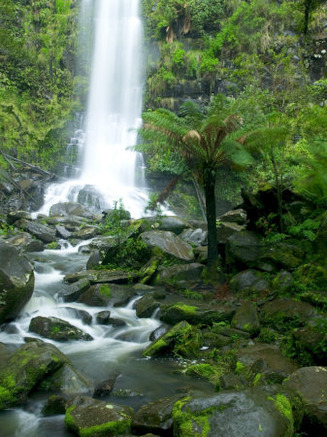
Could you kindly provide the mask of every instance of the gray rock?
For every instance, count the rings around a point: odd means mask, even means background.
[[[78,302],[83,303],[87,305],[104,307],[109,306],[113,306],[117,307],[126,305],[130,300],[136,293],[132,287],[128,286],[112,284],[99,284],[92,286],[79,297]]]
[[[64,395],[69,396],[81,394],[87,394],[91,392],[91,386],[89,382],[74,368],[70,362],[67,362],[61,367],[50,375],[45,377],[42,381],[37,388],[40,391],[46,391],[59,392]]]
[[[37,334],[43,337],[51,339],[56,341],[63,342],[74,340],[80,340],[89,341],[93,340],[92,336],[91,336],[78,328],[63,320],[58,318],[52,317],[47,317],[37,316],[31,320],[29,327],[29,331]]]
[[[160,435],[169,431],[169,429],[172,434],[172,428],[173,424],[172,413],[175,402],[183,396],[175,396],[173,397],[160,399],[141,406],[135,415],[132,423],[132,427],[135,432],[139,434],[148,433],[157,433]]]
[[[195,246],[202,246],[206,244],[207,243],[207,239],[208,233],[207,231],[200,228],[196,228],[198,229],[187,229],[185,230],[179,235],[182,240],[186,241],[186,242]]]
[[[248,270],[242,271],[237,274],[231,278],[230,283],[230,288],[233,292],[241,294],[249,294],[257,292],[257,293],[267,291],[270,289],[270,283],[265,279],[265,275],[261,272],[251,269]]]
[[[164,268],[159,268],[158,274],[156,279],[156,283],[163,283],[169,281],[181,281],[185,280],[187,281],[200,280],[203,270],[205,266],[199,263],[189,263],[191,264],[176,265]]]
[[[161,250],[165,253],[173,257],[183,261],[190,262],[194,260],[194,254],[191,246],[180,238],[171,232],[165,231],[149,231],[141,234],[141,238],[150,249],[157,248]]]
[[[231,327],[247,332],[252,335],[254,335],[258,333],[260,329],[260,324],[257,310],[255,305],[251,302],[246,302],[239,308],[238,308],[235,314],[232,319],[231,323]]]
[[[46,244],[56,241],[56,233],[54,229],[49,226],[33,221],[28,220],[24,219],[21,219],[15,222],[15,227],[22,229],[28,232]]]
[[[115,327],[119,327],[127,325],[126,324],[126,322],[120,319],[114,318],[111,317],[111,312],[109,311],[101,311],[95,315],[97,323],[104,325],[111,325]]]
[[[45,247],[43,243],[39,240],[34,239],[30,234],[23,232],[19,232],[21,233],[16,233],[16,235],[7,239],[7,242],[11,244],[17,248],[18,249],[25,252],[39,252],[43,251]]]
[[[271,396],[259,389],[236,392],[222,392],[214,395],[192,399],[188,398],[183,399],[175,404],[173,411],[174,429],[174,433],[180,437],[185,437],[193,435],[205,435],[208,437],[215,437],[219,436],[228,437],[292,437],[294,432],[293,423],[292,409],[288,400],[285,396],[281,395]]]
[[[34,274],[32,266],[22,254],[21,256],[15,247],[4,242],[0,241],[0,323],[14,319],[31,297],[34,289]]]
[[[72,233],[65,228],[66,227],[60,225],[56,225],[55,227],[57,235],[61,238],[66,239],[70,238],[72,235]]]
[[[63,202],[52,205],[50,209],[49,214],[50,217],[57,216],[73,216],[84,217],[88,218],[93,216],[93,214],[80,204],[79,203],[69,202]]]
[[[161,305],[160,314],[160,320],[170,324],[174,324],[184,320],[192,324],[212,324],[213,322],[230,321],[236,312],[235,308],[224,306],[215,306],[195,303],[187,304],[181,302],[170,305]]]
[[[236,223],[231,222],[227,222],[227,223],[222,222],[218,224],[217,229],[217,235],[218,243],[223,244],[225,244],[231,236],[245,230],[245,225],[241,225]]]
[[[65,423],[69,430],[72,431],[78,435],[93,435],[94,429],[101,428],[101,434],[97,433],[96,435],[103,436],[128,435],[130,431],[134,411],[130,407],[114,404],[83,396],[78,396],[71,401],[72,404],[66,412]]]
[[[243,209],[235,209],[237,210],[232,210],[227,212],[218,218],[223,222],[226,223],[236,223],[240,225],[242,225],[246,224],[247,220],[247,214],[245,210]]]
[[[65,302],[71,302],[75,301],[90,287],[90,283],[88,279],[80,279],[80,280],[74,283],[69,285],[64,289],[58,292],[58,298],[63,300]]]
[[[305,418],[308,422],[308,430],[314,433],[309,435],[323,435],[322,432],[327,432],[327,399],[326,395],[327,387],[327,367],[313,366],[311,367],[306,367],[296,370],[288,379],[284,381],[283,386],[290,391],[303,402]]]
[[[228,263],[233,263],[237,262],[249,267],[255,266],[258,261],[262,256],[264,252],[265,246],[261,237],[254,233],[250,231],[240,231],[242,232],[235,233],[230,237],[228,238],[226,250]]]

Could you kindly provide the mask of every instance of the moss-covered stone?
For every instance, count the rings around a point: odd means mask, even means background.
[[[65,423],[68,429],[72,431],[81,437],[108,437],[129,434],[134,412],[130,407],[112,404],[86,397],[79,397],[73,400],[74,403],[67,409],[65,417]]]
[[[53,373],[69,361],[55,346],[49,344],[32,342],[20,347],[10,358],[0,370],[0,410],[17,405],[25,401],[31,390],[47,376]]]

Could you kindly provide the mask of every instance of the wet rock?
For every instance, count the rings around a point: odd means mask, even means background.
[[[126,322],[120,319],[114,318],[111,317],[111,312],[109,311],[104,311],[100,312],[95,315],[97,323],[99,324],[106,325],[111,325],[115,327],[119,327],[126,326]]]
[[[168,328],[166,326],[162,325],[161,325],[150,334],[149,339],[151,342],[155,341],[160,337],[162,336],[167,332]]]
[[[28,232],[46,244],[51,243],[56,241],[56,233],[54,229],[49,226],[33,221],[28,220],[24,219],[21,219],[15,222],[15,227],[22,229]]]
[[[203,270],[205,266],[199,263],[192,263],[188,264],[171,266],[166,268],[159,268],[158,273],[156,280],[156,283],[163,283],[169,281],[181,281],[185,280],[187,281],[200,280]]]
[[[227,222],[227,223],[222,222],[217,225],[217,233],[218,243],[223,244],[225,244],[231,236],[245,230],[245,225],[241,225],[236,223],[231,222]]]
[[[87,325],[91,325],[92,321],[92,317],[87,311],[75,308],[65,307],[65,309],[69,311],[72,317],[76,318],[80,320],[85,324]]]
[[[41,241],[34,238],[29,234],[28,233],[20,232],[21,233],[16,233],[15,236],[7,238],[7,242],[23,252],[39,252],[43,251],[45,246],[44,245]]]
[[[258,389],[245,391],[220,393],[211,396],[194,398],[186,398],[176,402],[173,411],[174,433],[181,437],[186,437],[192,435],[205,435],[209,437],[223,436],[228,437],[292,437],[294,432],[293,423],[292,409],[288,400],[284,395],[278,394],[274,396],[270,396],[266,393]]]
[[[95,226],[84,226],[84,227],[78,230],[72,234],[72,237],[78,239],[82,239],[87,240],[93,238],[98,232],[98,228]]]
[[[52,205],[50,209],[49,214],[50,217],[57,216],[64,216],[64,217],[68,216],[73,216],[89,218],[93,216],[93,214],[79,203],[69,202],[63,202]]]
[[[256,293],[266,292],[270,289],[270,285],[263,273],[252,269],[248,269],[250,270],[241,271],[231,278],[230,283],[230,290],[238,294],[245,295]]]
[[[293,244],[291,244],[280,242],[282,243],[276,243],[271,246],[266,248],[262,256],[262,260],[269,262],[275,265],[279,269],[293,269],[297,267],[302,263],[304,256],[303,251],[298,247]]]
[[[327,315],[318,315],[315,317],[310,319],[306,326],[293,330],[292,334],[293,340],[293,346],[299,356],[305,357],[307,363],[314,364],[327,365],[327,356],[326,352],[327,348],[327,334],[326,330],[327,322]]]
[[[114,375],[113,377],[99,383],[95,388],[93,396],[95,398],[100,398],[104,397],[109,396],[113,389],[116,380],[118,375]]]
[[[155,217],[144,218],[143,220],[142,227],[144,231],[148,231],[150,229],[155,230],[172,232],[177,235],[184,231],[192,226],[185,220],[177,216],[164,216],[159,219]]]
[[[166,434],[169,432],[172,434],[172,430],[173,422],[172,415],[173,407],[176,401],[182,397],[180,396],[175,396],[173,397],[160,399],[156,401],[143,405],[136,413],[133,419],[132,426],[133,431],[139,434],[150,432],[151,433],[158,433],[159,435]]]
[[[93,435],[99,437],[125,435],[129,434],[134,413],[132,409],[129,407],[110,403],[83,396],[80,396],[72,400],[72,405],[66,410],[65,423],[69,430],[75,433],[79,436]]]
[[[22,219],[31,220],[31,216],[27,211],[21,210],[16,210],[14,211],[10,211],[7,215],[6,220],[9,225],[11,225],[15,223],[18,220]]]
[[[139,299],[137,301],[135,305],[136,313],[137,317],[142,318],[147,318],[152,317],[153,313],[160,307],[160,302],[156,297],[155,293],[154,292],[151,292],[147,293]]]
[[[247,214],[245,210],[243,209],[235,209],[237,210],[232,210],[227,212],[219,217],[219,220],[225,223],[235,223],[241,225],[242,225],[246,224],[247,220]]]
[[[141,234],[140,239],[151,249],[156,248],[162,250],[166,254],[183,261],[190,262],[194,260],[194,256],[193,251],[191,246],[173,233],[166,231],[149,231]]]
[[[107,284],[99,284],[92,286],[79,297],[78,302],[83,303],[90,306],[112,306],[117,307],[126,305],[136,294],[136,293],[131,286],[127,286],[114,284]]]
[[[206,244],[207,243],[207,239],[208,233],[207,231],[200,228],[196,228],[198,229],[187,229],[185,230],[179,235],[181,239],[192,245],[196,246],[202,246]]]
[[[147,357],[151,357],[169,354],[173,352],[177,355],[187,358],[196,356],[199,350],[202,345],[201,332],[185,321],[182,321],[171,328],[171,329],[149,345],[143,353],[143,356]]]
[[[235,308],[231,308],[222,306],[213,306],[202,304],[196,304],[190,305],[183,303],[177,303],[170,305],[162,305],[161,307],[160,320],[170,324],[174,324],[184,320],[192,324],[212,324],[213,322],[230,321],[235,313]]]
[[[46,403],[43,407],[41,413],[42,411],[43,416],[47,417],[48,416],[65,414],[66,408],[66,399],[60,396],[56,395],[51,395],[48,399]]]
[[[73,283],[81,279],[88,279],[91,284],[104,283],[121,284],[125,284],[135,280],[139,277],[139,273],[123,271],[124,270],[88,270],[84,271],[71,274],[65,276],[64,281],[68,283]]]
[[[326,395],[327,387],[327,367],[311,366],[313,367],[304,367],[297,370],[286,380],[284,381],[283,386],[302,402],[304,407],[304,422],[301,428],[301,430],[309,432],[309,435],[322,436],[327,432],[327,399]]]
[[[89,341],[93,340],[92,336],[91,336],[78,328],[63,320],[55,317],[47,317],[37,316],[31,320],[29,327],[29,331],[37,334],[43,337],[51,339],[56,341],[63,342],[74,340],[80,340]]]
[[[65,227],[60,225],[56,225],[55,227],[56,231],[56,234],[59,238],[68,239],[72,236],[72,233],[65,228]]]
[[[253,383],[267,384],[280,383],[297,369],[297,364],[290,359],[284,356],[277,346],[258,343],[257,344],[249,346],[245,348],[239,348],[236,353],[237,360],[246,368],[248,382]]]
[[[263,305],[261,309],[260,319],[263,324],[273,327],[278,330],[288,329],[287,328],[291,322],[293,328],[297,326],[302,326],[312,317],[316,314],[315,308],[308,303],[297,301],[290,299],[274,299],[274,300]]]
[[[242,266],[255,267],[262,256],[264,252],[265,246],[263,242],[262,238],[253,232],[249,231],[240,231],[242,232],[235,233],[230,237],[228,239],[226,247],[226,260],[227,264],[236,264]]]
[[[69,396],[81,394],[88,394],[91,390],[91,386],[89,382],[74,368],[70,362],[65,362],[63,366],[54,372],[50,375],[45,377],[42,382],[37,385],[36,389],[39,391],[46,391],[59,392],[64,395]]]
[[[77,300],[90,286],[90,283],[88,279],[82,279],[70,285],[69,285],[64,289],[59,291],[58,294],[58,299],[62,299],[65,302],[73,302]]]
[[[0,410],[20,404],[26,400],[28,395],[45,377],[54,372],[64,365],[68,360],[55,346],[41,342],[31,342],[22,346],[12,354],[10,358],[0,370]]]
[[[238,309],[232,319],[231,323],[231,327],[247,332],[252,335],[254,335],[258,333],[260,329],[260,324],[257,310],[255,305],[251,302],[246,302]]]
[[[14,319],[29,300],[32,295],[34,288],[34,274],[32,266],[23,255],[21,255],[15,247],[0,240],[0,323]]]

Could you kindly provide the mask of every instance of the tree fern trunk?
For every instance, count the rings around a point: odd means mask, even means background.
[[[209,273],[214,270],[218,263],[218,247],[217,240],[216,217],[216,209],[215,190],[216,172],[215,168],[205,168],[203,174],[204,178],[204,187],[206,206],[206,214],[208,230],[208,255],[207,264]]]

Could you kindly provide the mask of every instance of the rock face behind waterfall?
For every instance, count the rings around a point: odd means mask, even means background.
[[[0,240],[0,323],[14,319],[23,307],[29,300],[34,290],[34,273],[31,265],[24,256],[20,255],[16,248]]]

